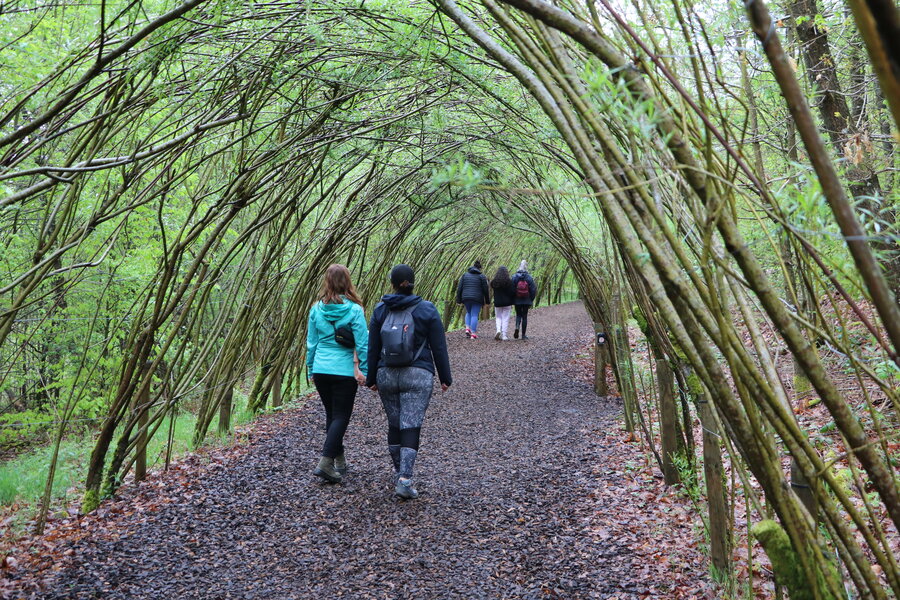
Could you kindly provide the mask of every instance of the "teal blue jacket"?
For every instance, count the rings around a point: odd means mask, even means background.
[[[326,304],[320,301],[315,304],[310,311],[307,333],[307,355],[306,360],[308,373],[312,373],[354,376],[353,349],[336,343],[334,335],[336,326],[347,325],[353,331],[356,344],[355,350],[359,361],[359,370],[366,376],[368,372],[367,350],[368,346],[368,331],[364,312],[361,306],[342,297],[345,301],[341,304]]]

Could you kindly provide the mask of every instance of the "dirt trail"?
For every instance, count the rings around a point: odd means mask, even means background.
[[[495,342],[492,322],[482,322],[479,341],[468,340],[459,331],[448,334],[455,383],[447,394],[437,392],[427,415],[416,473],[421,499],[405,503],[395,498],[385,440],[386,424],[376,395],[362,389],[345,443],[351,470],[342,485],[322,485],[311,474],[322,439],[319,401],[279,416],[279,425],[254,438],[250,450],[230,463],[206,470],[206,475],[160,488],[173,501],[146,511],[119,515],[99,533],[71,542],[65,556],[46,576],[43,591],[29,593],[36,598],[399,598],[668,598],[666,577],[642,567],[637,541],[649,539],[649,530],[667,527],[651,520],[627,525],[628,535],[619,535],[607,525],[617,519],[603,503],[623,480],[623,472],[604,468],[610,445],[602,433],[617,428],[618,406],[598,399],[587,384],[570,379],[561,369],[575,347],[591,335],[590,321],[580,303],[534,310],[527,341]],[[690,533],[673,529],[666,536],[684,536]]]

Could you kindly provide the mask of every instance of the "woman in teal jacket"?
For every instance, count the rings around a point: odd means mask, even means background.
[[[326,270],[321,295],[310,311],[307,332],[307,373],[311,376],[325,409],[326,419],[326,436],[320,460],[313,474],[329,482],[338,483],[346,471],[343,438],[350,420],[359,383],[364,383],[368,369],[367,356],[367,339],[368,331],[362,303],[352,283],[348,269],[344,265],[333,264]],[[348,340],[350,331],[353,341]]]

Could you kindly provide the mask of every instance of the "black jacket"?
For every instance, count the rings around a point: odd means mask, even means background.
[[[505,307],[513,305],[515,302],[515,288],[511,281],[504,285],[497,287],[492,281],[491,286],[493,293],[493,302],[495,307]]]
[[[484,304],[490,304],[489,288],[487,279],[477,267],[472,266],[463,275],[460,279],[458,284],[456,297],[457,303],[462,303],[468,301]]]
[[[382,302],[376,305],[371,318],[369,327],[368,348],[369,366],[365,385],[369,387],[377,383],[377,370],[384,366],[381,356],[382,345],[381,336],[381,328],[389,310],[403,310],[415,304],[419,305],[412,312],[415,331],[414,342],[416,349],[427,340],[422,351],[417,358],[410,366],[426,369],[434,374],[436,366],[439,379],[442,384],[451,385],[452,381],[445,334],[440,316],[436,308],[431,302],[423,300],[420,296],[412,294],[390,294],[382,297]]]
[[[514,291],[514,304],[531,306],[536,296],[537,288],[532,276],[526,271],[520,271],[522,270],[516,272],[512,279]],[[528,283],[529,289],[529,297],[523,298],[516,296],[515,288],[518,282],[523,279]]]

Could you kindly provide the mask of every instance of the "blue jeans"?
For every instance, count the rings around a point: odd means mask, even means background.
[[[482,306],[482,304],[471,301],[464,301],[465,311],[465,325],[474,333],[476,332],[478,323],[479,316]]]

